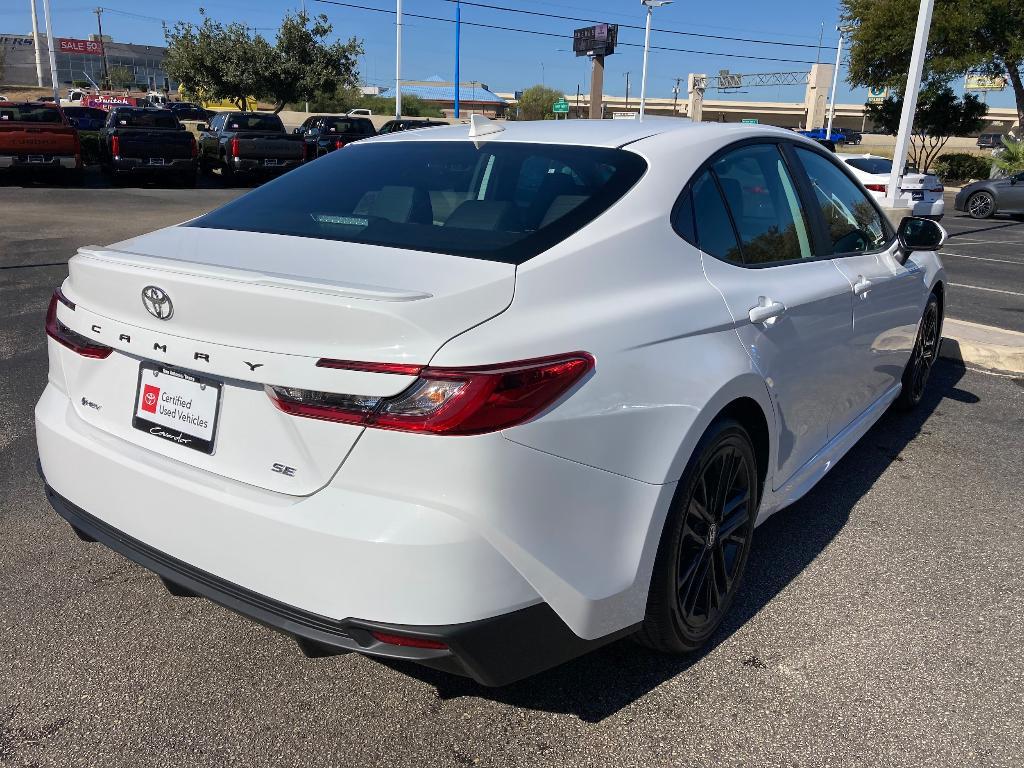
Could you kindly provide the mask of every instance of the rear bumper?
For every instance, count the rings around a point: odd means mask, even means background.
[[[312,657],[358,652],[373,656],[406,661],[469,677],[488,687],[505,685],[554,666],[628,634],[633,627],[597,640],[583,640],[573,633],[549,606],[542,603],[487,619],[460,624],[412,626],[351,619],[335,620],[269,598],[182,562],[131,537],[81,509],[46,485],[47,498],[53,509],[73,527],[80,538],[95,540],[160,576],[176,596],[201,596],[296,639],[303,653]],[[447,644],[447,650],[401,646],[380,642],[371,634],[375,631],[434,640]]]
[[[913,215],[917,217],[928,218],[936,220],[941,219],[944,214],[945,202],[941,197],[933,201],[918,201],[914,203],[913,211]]]
[[[75,156],[52,156],[43,155],[44,162],[32,162],[28,160],[29,155],[0,155],[0,169],[21,169],[40,170],[63,169],[75,169],[80,167],[80,160]]]
[[[302,160],[282,160],[277,164],[267,165],[265,159],[236,158],[232,158],[228,160],[236,172],[244,173],[267,174],[279,174],[294,169],[302,164]]]
[[[182,173],[195,172],[197,168],[197,160],[190,158],[165,160],[163,164],[150,164],[147,159],[122,157],[111,161],[110,168],[117,173]]]

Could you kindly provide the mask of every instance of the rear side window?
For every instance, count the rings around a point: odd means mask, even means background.
[[[815,152],[796,147],[795,152],[807,172],[828,231],[832,255],[879,250],[887,243],[888,232],[881,215],[864,192],[839,168],[831,161]]]
[[[644,174],[647,164],[639,155],[622,149],[504,142],[448,142],[411,141],[356,145],[299,168],[194,221],[189,226],[272,233],[421,250],[519,264],[546,250],[588,224],[623,196]]]
[[[174,113],[168,110],[137,111],[127,110],[120,110],[116,112],[115,125],[125,127],[176,129],[180,125]]]
[[[730,153],[714,163],[713,169],[732,215],[740,241],[744,263],[760,265],[812,257],[808,228],[796,189],[778,147],[773,144],[746,146]]]
[[[283,124],[278,116],[269,114],[249,113],[231,113],[227,120],[226,129],[230,131],[259,131],[276,132],[283,131]]]
[[[37,123],[62,123],[61,114],[56,108],[30,105],[13,105],[0,103],[0,121],[11,121]]]
[[[694,182],[692,194],[697,246],[706,253],[720,259],[737,263],[743,262],[732,223],[716,182],[710,172],[706,171]]]
[[[884,158],[852,158],[845,161],[848,165],[863,172],[871,174],[886,174],[891,172],[892,164],[891,160]]]

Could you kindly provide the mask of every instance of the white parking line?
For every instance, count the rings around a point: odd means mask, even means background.
[[[949,283],[950,286],[960,287],[964,288],[1010,295],[1024,297],[1024,293],[999,289],[995,289],[971,285],[954,283]]]
[[[954,253],[942,250],[939,255],[943,257],[948,256],[993,262],[1013,264],[1020,265],[1024,265],[1024,261],[1020,261],[987,257],[974,256]]]

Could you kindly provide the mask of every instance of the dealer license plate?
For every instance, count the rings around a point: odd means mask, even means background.
[[[222,384],[218,381],[144,361],[140,366],[133,422],[134,427],[162,439],[209,454],[213,453]]]

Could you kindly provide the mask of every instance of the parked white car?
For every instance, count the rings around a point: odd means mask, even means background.
[[[944,188],[937,176],[931,174],[913,173],[905,173],[902,180],[900,197],[905,203],[905,207],[912,208],[914,216],[941,220],[944,214]],[[847,164],[869,192],[880,201],[885,198],[892,166],[892,159],[866,154],[859,155],[838,154],[837,157]]]
[[[627,634],[665,652],[693,652],[712,637],[737,594],[757,524],[807,493],[894,402],[909,408],[921,402],[940,338],[946,278],[936,253],[945,235],[935,222],[908,217],[896,232],[844,165],[816,144],[782,129],[663,120],[493,123],[473,115],[472,123],[368,139],[297,169],[197,219],[112,245],[79,249],[48,311],[50,378],[35,410],[39,458],[49,500],[82,539],[99,541],[159,574],[174,594],[200,594],[294,636],[311,656],[352,651],[411,660],[497,685],[524,677]]]

